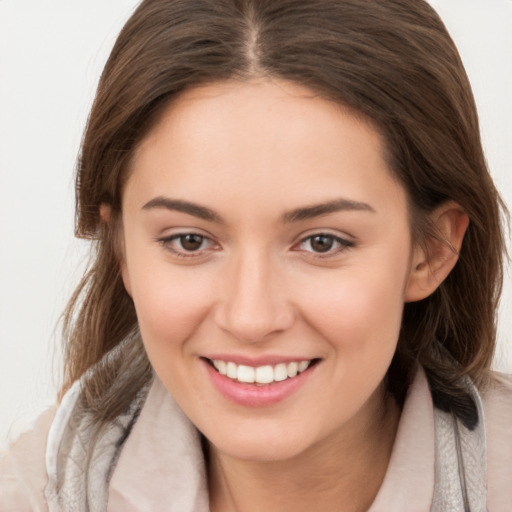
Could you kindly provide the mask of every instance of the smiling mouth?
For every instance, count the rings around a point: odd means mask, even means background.
[[[303,360],[286,363],[281,363],[274,365],[267,365],[255,367],[244,365],[239,365],[233,362],[216,359],[211,360],[206,360],[216,369],[218,373],[241,383],[263,386],[292,379],[317,363],[320,359]]]

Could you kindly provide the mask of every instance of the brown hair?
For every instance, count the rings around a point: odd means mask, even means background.
[[[77,173],[77,236],[94,239],[95,249],[89,269],[68,305],[64,328],[66,342],[64,390],[89,369],[83,394],[101,423],[112,419],[125,409],[139,389],[151,379],[151,368],[138,335],[135,308],[123,285],[116,256],[116,238],[123,184],[133,153],[165,107],[181,91],[201,84],[229,79],[243,80],[268,76],[296,82],[346,106],[368,119],[384,137],[390,167],[407,191],[411,206],[413,235],[420,241],[434,235],[426,222],[428,213],[447,200],[456,201],[471,218],[457,265],[435,293],[423,301],[406,304],[397,350],[388,373],[388,387],[401,401],[417,361],[425,367],[437,405],[458,414],[469,425],[475,422],[473,405],[464,392],[460,380],[467,376],[479,382],[490,366],[495,346],[495,314],[501,287],[504,244],[500,215],[502,204],[488,172],[481,145],[477,115],[470,85],[454,43],[434,10],[422,0],[143,0],[119,35],[103,73],[85,133]],[[99,212],[102,202],[112,206],[112,223],[101,222]],[[117,346],[108,359],[102,357]]]

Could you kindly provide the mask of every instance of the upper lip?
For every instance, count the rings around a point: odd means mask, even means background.
[[[304,356],[292,356],[270,355],[255,357],[250,357],[242,355],[230,354],[210,354],[201,357],[211,360],[219,360],[227,362],[232,362],[238,365],[244,365],[254,367],[266,366],[268,365],[273,366],[284,363],[285,364],[293,362],[308,361],[319,358]]]

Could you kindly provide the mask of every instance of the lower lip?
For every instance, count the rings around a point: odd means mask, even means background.
[[[265,385],[261,385],[241,383],[226,376],[221,374],[213,368],[209,362],[202,360],[211,380],[219,392],[226,398],[240,405],[251,407],[261,407],[273,405],[284,400],[296,392],[300,387],[304,385],[317,365],[313,365],[295,377]]]

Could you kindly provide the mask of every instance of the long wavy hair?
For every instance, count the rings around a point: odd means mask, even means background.
[[[65,375],[62,392],[84,374],[83,395],[89,408],[96,413],[99,424],[105,424],[126,409],[133,397],[153,376],[138,332],[135,308],[123,285],[116,251],[123,185],[126,181],[134,151],[168,105],[181,91],[203,84],[231,79],[248,80],[257,77],[272,77],[298,83],[351,109],[372,123],[384,138],[389,167],[407,192],[411,211],[411,228],[414,239],[422,244],[435,234],[427,222],[429,213],[448,199],[460,204],[471,220],[454,270],[429,298],[405,305],[397,350],[387,375],[388,388],[401,402],[417,363],[425,368],[437,405],[456,414],[470,426],[475,422],[474,411],[461,383],[467,377],[480,384],[491,364],[496,338],[496,312],[502,281],[504,242],[501,214],[505,209],[488,171],[481,144],[478,119],[471,88],[456,47],[436,12],[423,0],[143,0],[120,33],[103,72],[82,143],[76,178],[76,236],[91,239],[93,247],[89,269],[72,297],[64,317]],[[100,205],[109,204],[112,214],[111,223],[101,221]]]

